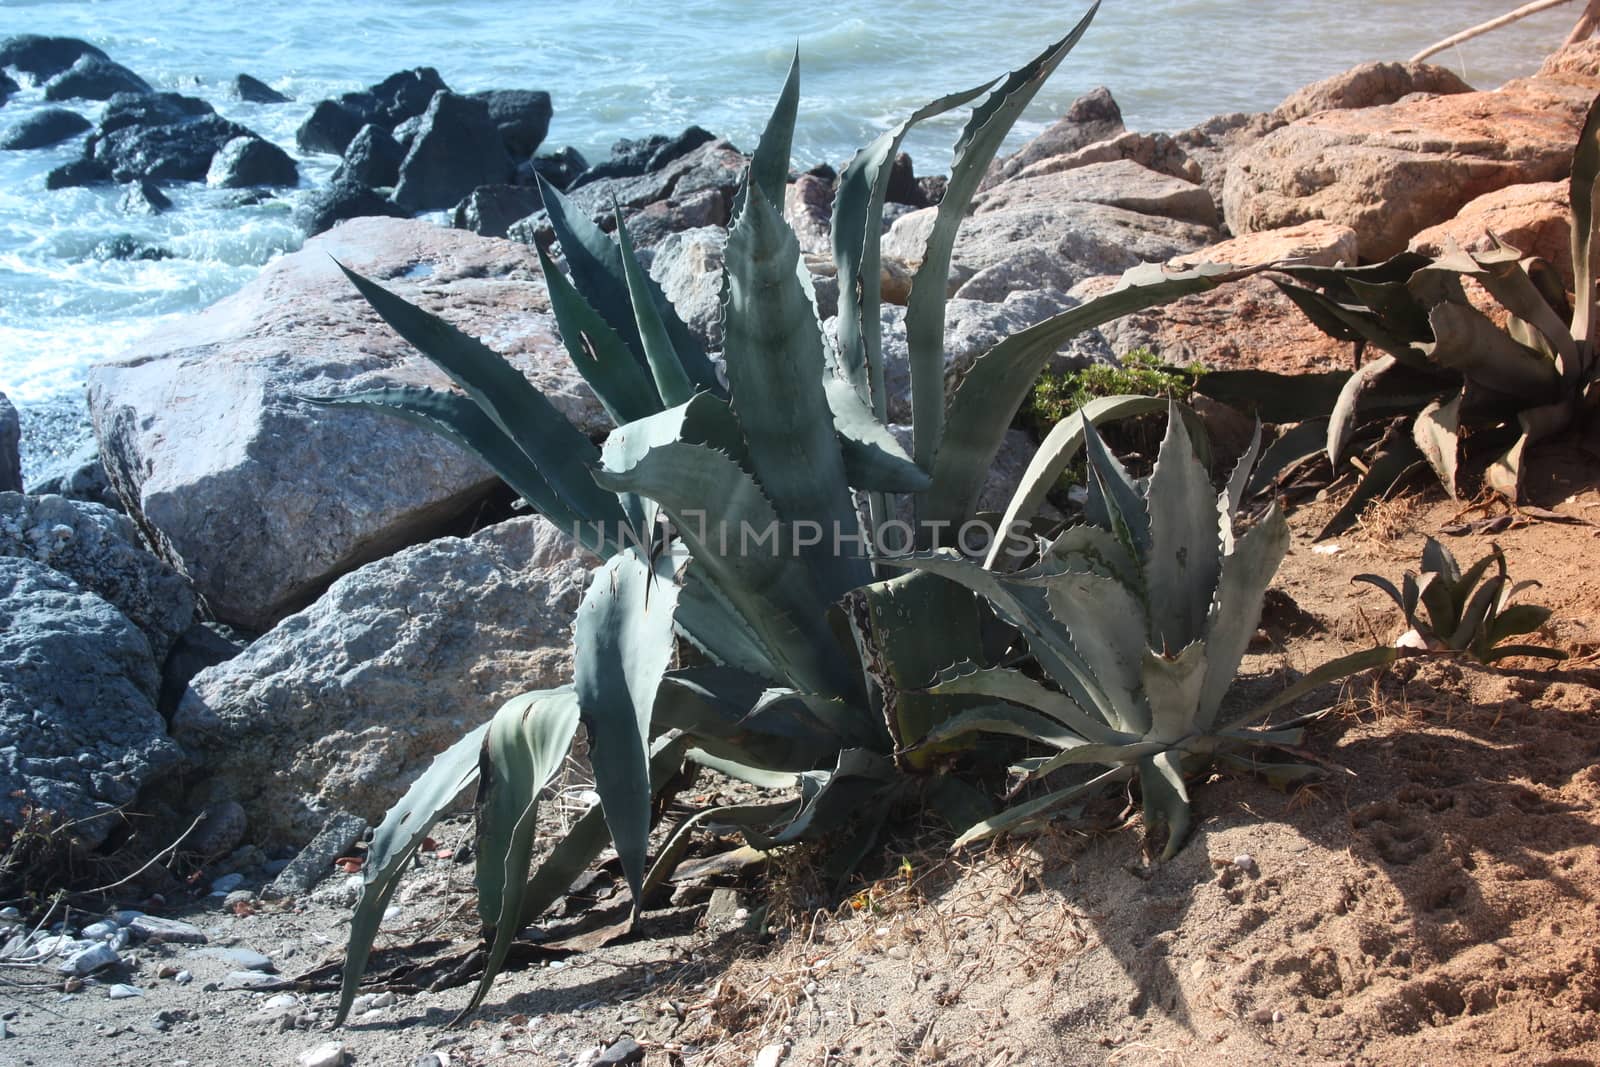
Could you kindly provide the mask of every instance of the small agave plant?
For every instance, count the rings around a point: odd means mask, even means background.
[[[1358,574],[1351,581],[1370,584],[1386,593],[1401,609],[1408,628],[1395,643],[1400,647],[1439,652],[1463,652],[1485,665],[1509,656],[1527,656],[1558,660],[1567,659],[1566,653],[1543,646],[1501,643],[1514,636],[1535,632],[1549,620],[1552,610],[1540,605],[1510,603],[1518,593],[1541,585],[1533,579],[1512,584],[1500,545],[1463,572],[1453,555],[1441,542],[1429,537],[1422,552],[1422,573],[1406,572],[1401,587],[1376,574]]]
[[[1276,505],[1246,529],[1238,513],[1260,443],[1259,431],[1222,492],[1217,492],[1174,405],[1153,472],[1145,482],[1133,479],[1085,419],[1076,428],[1086,448],[1090,476],[1084,524],[1070,527],[1041,548],[1037,563],[1006,575],[945,553],[919,555],[906,564],[948,577],[982,594],[1024,637],[1045,681],[1014,669],[964,664],[944,673],[930,693],[984,698],[985,705],[955,715],[930,731],[922,744],[935,747],[972,732],[1010,734],[1046,743],[1060,753],[1021,764],[1032,780],[1090,764],[1104,769],[976,824],[960,838],[957,846],[1026,825],[1106,783],[1137,777],[1147,815],[1167,828],[1163,860],[1179,851],[1191,822],[1186,778],[1211,762],[1292,779],[1311,769],[1289,764],[1261,764],[1248,754],[1256,748],[1298,744],[1302,730],[1257,728],[1268,715],[1326,682],[1394,661],[1398,650],[1378,648],[1333,659],[1253,710],[1226,710],[1226,699],[1260,616],[1265,592],[1290,544],[1287,524]]]

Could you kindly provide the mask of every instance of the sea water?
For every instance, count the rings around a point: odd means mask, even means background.
[[[802,62],[802,108],[796,142],[796,161],[842,163],[854,148],[932,97],[982,82],[1021,63],[1072,26],[1086,8],[1079,0],[1003,4],[948,0],[839,0],[829,3],[716,0],[646,3],[629,0],[392,0],[334,3],[305,0],[0,0],[0,32],[82,36],[159,88],[204,97],[222,113],[288,149],[301,163],[301,192],[328,180],[336,158],[298,155],[293,133],[316,101],[416,65],[434,66],[454,89],[526,88],[550,91],[555,111],[546,146],[575,145],[592,160],[603,158],[613,140],[700,125],[751,148],[796,47]],[[82,137],[43,151],[0,152],[0,388],[26,413],[74,396],[90,363],[111,357],[164,318],[190,313],[240,288],[268,261],[300,245],[290,197],[239,208],[234,193],[191,185],[168,188],[176,208],[154,219],[122,214],[117,187],[45,191],[45,174],[81,152]],[[1364,61],[1401,59],[1450,33],[1510,9],[1507,0],[1361,2],[1310,0],[1105,0],[1094,25],[1020,122],[1013,144],[1044,127],[1078,95],[1101,83],[1111,88],[1131,129],[1175,131],[1219,112],[1269,109],[1295,88]],[[1572,4],[1435,57],[1481,88],[1533,71],[1578,17]],[[958,119],[917,131],[907,144],[921,174],[946,171]],[[230,99],[226,85],[244,71],[294,98],[290,105],[257,105]],[[109,259],[105,243],[122,235],[171,254],[160,260]],[[0,108],[0,128],[45,105],[35,86]],[[103,105],[71,103],[93,120]]]

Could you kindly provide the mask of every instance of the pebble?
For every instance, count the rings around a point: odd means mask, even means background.
[[[238,889],[227,894],[223,902],[224,909],[231,910],[239,906],[253,903],[256,899],[256,892],[245,889]]]
[[[191,972],[187,970],[179,970],[173,979],[180,985],[187,985],[193,980],[193,976]]]
[[[22,916],[20,910],[14,906],[8,906],[0,910],[0,920],[15,922],[20,921]]]
[[[1252,856],[1248,854],[1241,854],[1233,858],[1233,864],[1242,871],[1251,875],[1255,874],[1257,870],[1257,866],[1256,862]]]
[[[134,986],[119,983],[110,986],[108,990],[108,997],[113,1000],[143,997],[142,991]]]
[[[85,976],[105,967],[118,965],[122,962],[116,951],[106,944],[99,944],[75,953],[57,967],[60,973],[80,977]]]
[[[297,1067],[341,1067],[345,1060],[345,1050],[340,1042],[327,1042],[302,1053],[296,1060]]]
[[[630,1036],[623,1036],[590,1061],[596,1067],[631,1067],[642,1062],[645,1054],[644,1048]]]
[[[762,1048],[757,1055],[754,1062],[754,1067],[776,1067],[783,1059],[788,1047],[784,1044],[778,1043],[768,1045]]]
[[[102,920],[91,924],[85,927],[82,932],[83,936],[94,940],[105,940],[115,935],[122,928],[113,921]]]
[[[214,880],[211,884],[211,895],[225,896],[237,889],[242,885],[245,879],[243,874],[235,872],[230,874],[224,875]]]
[[[246,971],[268,972],[274,970],[272,960],[264,954],[248,948],[236,947],[211,950],[205,950],[203,954],[223,960]]]
[[[263,991],[282,988],[290,983],[280,977],[253,970],[229,971],[221,981],[220,988],[227,990],[252,990]]]
[[[206,943],[207,935],[196,926],[182,921],[162,918],[133,912],[133,917],[127,925],[137,935],[153,941],[200,944]]]

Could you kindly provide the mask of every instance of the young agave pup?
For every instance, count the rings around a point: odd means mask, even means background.
[[[1292,779],[1313,769],[1292,764],[1262,764],[1248,754],[1255,748],[1298,744],[1302,730],[1257,728],[1267,716],[1328,681],[1394,661],[1400,651],[1386,647],[1362,651],[1329,662],[1266,702],[1248,711],[1225,713],[1225,701],[1259,620],[1264,594],[1290,544],[1287,523],[1276,504],[1246,529],[1238,515],[1260,444],[1260,429],[1221,493],[1216,492],[1174,404],[1153,473],[1137,481],[1109,451],[1087,418],[1078,427],[1088,456],[1089,480],[1084,523],[1068,529],[1043,548],[1038,563],[1005,575],[942,551],[913,557],[905,564],[944,575],[987,597],[999,614],[1021,631],[1053,688],[1017,670],[965,664],[947,671],[930,693],[986,697],[994,702],[956,715],[932,731],[922,744],[933,746],[976,731],[1016,735],[1057,747],[1058,755],[1025,761],[1021,766],[1033,780],[1070,768],[1106,768],[972,826],[957,842],[958,846],[1033,822],[1097,787],[1138,776],[1146,812],[1168,829],[1163,860],[1180,850],[1191,824],[1186,776],[1211,763]]]

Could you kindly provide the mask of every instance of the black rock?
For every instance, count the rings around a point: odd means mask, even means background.
[[[588,169],[588,162],[579,151],[571,146],[565,146],[556,153],[534,157],[518,165],[516,177],[517,184],[536,185],[535,176],[540,176],[561,191],[566,191],[578,176]]]
[[[478,188],[456,205],[452,215],[453,228],[468,230],[487,237],[505,237],[512,224],[543,208],[543,200],[537,187],[511,185],[491,185]]]
[[[633,1067],[643,1062],[646,1050],[632,1037],[622,1036],[591,1061],[592,1067]]]
[[[886,202],[907,205],[917,208],[926,207],[923,191],[918,184],[913,169],[913,161],[908,154],[901,152],[896,155],[892,165],[885,196]]]
[[[119,204],[119,209],[126,214],[145,215],[156,215],[172,207],[172,202],[155,183],[145,180],[130,182]]]
[[[611,157],[580,175],[570,184],[569,189],[575,189],[601,179],[634,177],[660,170],[705,144],[715,140],[715,135],[697,126],[691,126],[677,136],[653,135],[640,139],[621,139],[613,144]]]
[[[250,135],[234,138],[223,145],[212,158],[206,178],[208,185],[226,188],[246,188],[260,186],[295,186],[300,178],[294,160],[278,146],[256,136]]]
[[[235,77],[233,84],[233,93],[240,100],[255,103],[274,104],[291,102],[290,98],[274,89],[265,83],[247,74],[240,74]]]
[[[398,180],[400,165],[406,153],[392,136],[376,125],[368,124],[360,130],[345,149],[343,162],[334,174],[333,181],[351,181],[370,187],[393,187]]]
[[[646,173],[652,173],[687,155],[701,146],[717,139],[714,134],[698,126],[690,126],[677,136],[669,139],[652,153],[646,165]]]
[[[552,115],[551,99],[548,92],[525,90],[492,90],[470,94],[472,98],[482,100],[487,104],[490,116],[498,127],[504,146],[513,159],[522,160],[532,156],[544,141]]]
[[[942,202],[948,187],[948,178],[942,175],[933,175],[916,178],[917,184],[922,192],[923,203],[928,206],[935,206]]]
[[[153,93],[152,87],[134,72],[102,56],[84,55],[69,68],[51,78],[45,85],[45,99],[53,101],[74,99],[107,100],[120,92]]]
[[[835,168],[826,162],[821,162],[802,173],[819,178],[831,183],[837,183],[838,174]]]
[[[94,258],[102,260],[145,261],[158,261],[173,258],[173,253],[166,249],[155,246],[145,245],[131,234],[121,234],[99,243],[92,252]]]
[[[0,43],[0,67],[12,67],[29,76],[36,82],[42,82],[72,66],[77,60],[86,55],[104,59],[109,58],[100,49],[79,39],[63,37],[53,37],[29,34],[10,37]]]
[[[2,71],[0,71],[0,106],[3,106],[11,94],[17,93],[20,89],[18,83]]]
[[[120,93],[113,96],[108,103],[99,123],[98,134],[102,136],[130,126],[147,127],[173,124],[216,113],[212,105],[201,99],[171,92],[144,94]]]
[[[406,120],[395,126],[391,134],[403,152],[408,150],[422,128],[423,122],[422,116],[417,116]]]
[[[12,127],[0,141],[0,149],[21,150],[38,148],[56,144],[82,133],[92,128],[92,122],[75,112],[60,108],[49,108],[34,113]]]
[[[55,458],[36,472],[36,476],[30,487],[33,495],[58,495],[72,500],[85,501],[102,505],[114,511],[125,512],[124,506],[113,490],[99,456],[98,446],[91,436],[77,449]]]
[[[141,179],[172,181],[201,181],[206,179],[213,157],[225,145],[236,138],[256,136],[247,129],[214,114],[185,122],[148,127],[127,127],[95,140],[92,149],[93,158],[109,169],[113,179],[120,182]]]
[[[46,178],[46,188],[50,190],[107,183],[112,182],[112,170],[105,162],[89,157],[83,157],[55,168],[49,172]]]
[[[163,717],[169,721],[191,680],[201,671],[232,659],[244,650],[246,644],[230,639],[217,624],[195,623],[177,639],[167,657],[163,669],[157,705]]]
[[[436,93],[423,117],[423,125],[401,165],[393,199],[398,205],[413,211],[449,209],[479,186],[508,183],[514,168],[501,143],[499,133],[484,102],[446,92]]]
[[[424,114],[436,93],[450,90],[436,70],[430,67],[419,67],[408,71],[399,72],[370,87],[368,93],[376,100],[377,112],[372,121],[389,131],[403,121]]]
[[[372,216],[409,217],[410,213],[372,189],[356,182],[347,180],[333,183],[312,193],[300,207],[298,216],[309,237],[331,229],[337,223],[351,218]]]
[[[370,121],[371,116],[362,114],[337,100],[323,100],[315,106],[312,113],[297,130],[296,142],[301,151],[341,155],[360,129]]]
[[[23,492],[23,486],[20,462],[20,420],[16,410],[4,393],[0,391],[0,492]]]

